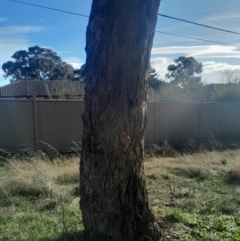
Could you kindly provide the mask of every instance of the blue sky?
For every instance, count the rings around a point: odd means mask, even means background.
[[[0,0],[0,65],[9,60],[15,52],[36,45],[49,48],[55,51],[65,61],[71,64],[76,68],[85,62],[85,35],[88,22],[88,18],[81,17],[26,5],[6,0]],[[161,17],[159,16],[156,30],[177,34],[216,41],[225,42],[239,47],[227,46],[157,33],[155,35],[151,59],[151,64],[158,72],[161,77],[164,78],[168,65],[176,58],[180,56],[194,56],[198,61],[203,63],[204,69],[202,76],[204,83],[221,82],[221,71],[228,69],[238,72],[240,71],[240,35],[236,35],[185,23]],[[162,0],[159,13],[183,19],[230,30],[240,32],[240,0]],[[21,0],[26,2],[86,15],[90,15],[91,5],[92,1],[88,0],[83,1],[75,0],[52,0],[48,1],[32,0]],[[9,80],[2,78],[3,72],[0,68],[0,86],[8,84]]]

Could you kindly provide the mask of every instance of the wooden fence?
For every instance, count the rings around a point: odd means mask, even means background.
[[[229,138],[240,138],[240,102],[231,102],[223,103],[148,103],[148,122],[145,134],[146,143],[158,143],[165,140],[179,140],[196,139],[200,137],[209,136],[209,132],[216,138],[224,137]]]
[[[6,99],[0,101],[0,111],[1,115],[0,122],[0,149],[15,151],[26,148],[35,147],[43,149],[47,147],[47,143],[59,151],[66,151],[70,148],[75,148],[81,141],[83,130],[81,115],[84,109],[84,101],[48,100],[14,100]],[[231,102],[227,103],[148,103],[148,120],[145,135],[146,144],[157,143],[166,140],[177,140],[195,139],[204,135],[208,135],[209,131],[216,137],[236,137],[240,138],[240,102]]]
[[[47,100],[0,100],[0,111],[1,115],[0,122],[0,149],[15,151],[26,148],[36,147],[42,149],[48,148],[48,145],[50,145],[59,151],[66,151],[70,148],[76,148],[81,141],[83,130],[81,115],[84,109],[84,101]]]

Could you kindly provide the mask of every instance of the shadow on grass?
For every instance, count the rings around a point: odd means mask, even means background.
[[[238,168],[234,170],[231,170],[227,173],[226,178],[226,180],[227,184],[232,185],[240,185],[240,168]]]
[[[59,237],[55,239],[51,240],[52,241],[84,241],[84,231],[82,231],[80,232],[68,233],[64,233]],[[46,241],[48,240],[43,240]]]
[[[178,175],[180,175],[184,177],[192,179],[196,179],[200,181],[203,181],[209,177],[209,173],[204,170],[200,169],[201,168],[190,167],[188,168],[175,168],[175,173]]]

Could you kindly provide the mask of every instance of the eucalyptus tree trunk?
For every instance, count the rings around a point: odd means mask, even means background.
[[[160,0],[93,0],[86,38],[86,50],[87,56],[86,67],[85,111],[83,116],[84,130],[80,168],[80,193],[81,197],[80,206],[82,211],[86,240],[123,241],[160,240],[160,231],[149,205],[144,174],[143,162],[144,154],[144,131],[146,123],[146,101],[149,61]]]

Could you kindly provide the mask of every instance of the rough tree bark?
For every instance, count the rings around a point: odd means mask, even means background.
[[[81,198],[80,205],[82,212],[85,229],[86,240],[123,241],[160,240],[160,231],[149,205],[144,175],[143,161],[144,149],[144,131],[146,123],[146,103],[148,71],[149,61],[160,0],[93,0],[86,38],[87,42],[86,49],[87,56],[86,65],[86,75],[85,112],[83,116],[84,130],[80,168],[80,192]]]

